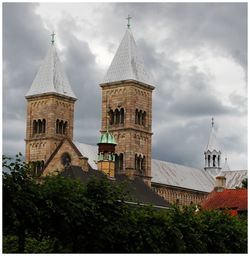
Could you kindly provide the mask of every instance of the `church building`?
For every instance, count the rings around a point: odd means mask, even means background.
[[[164,161],[152,159],[152,94],[157,85],[153,85],[138,51],[129,23],[127,29],[109,68],[100,86],[102,93],[102,123],[100,140],[90,145],[74,140],[74,105],[77,99],[64,71],[58,56],[54,40],[54,32],[52,36],[52,41],[46,56],[26,96],[27,104],[26,143],[26,162],[33,162],[38,175],[46,175],[63,170],[69,166],[78,166],[85,174],[91,170],[98,170],[114,180],[120,174],[126,175],[130,180],[141,179],[149,189],[171,203],[179,203],[183,205],[188,205],[192,203],[198,204],[214,189],[216,177],[221,176],[225,177],[225,188],[234,188],[241,185],[242,180],[247,177],[247,170],[239,170],[231,171],[226,163],[225,168],[221,166],[221,150],[217,143],[213,119],[210,137],[204,155],[205,164],[203,168],[198,169]],[[36,161],[40,163],[35,165]]]

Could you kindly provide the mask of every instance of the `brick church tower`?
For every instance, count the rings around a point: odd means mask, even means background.
[[[54,34],[52,34],[52,43],[42,64],[26,96],[27,102],[27,109],[26,140],[26,162],[40,161],[42,166],[39,166],[38,171],[41,169],[61,141],[66,137],[72,140],[73,136],[74,104],[76,100],[76,97],[72,90],[67,78],[62,68],[54,43]]]
[[[109,113],[109,130],[114,136],[117,142],[116,151],[116,172],[124,173],[131,177],[135,175],[143,177],[144,181],[150,185],[151,175],[151,156],[152,118],[152,92],[154,88],[150,83],[149,76],[145,70],[143,63],[138,53],[135,41],[132,34],[129,23],[128,27],[117,51],[103,81],[100,85],[102,89],[102,127],[101,132],[103,133],[107,130],[106,123],[107,113]]]

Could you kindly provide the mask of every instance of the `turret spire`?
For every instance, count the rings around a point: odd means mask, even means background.
[[[48,93],[54,93],[70,97],[76,99],[76,97],[70,85],[62,66],[58,55],[56,49],[54,42],[55,42],[55,34],[54,31],[51,35],[51,44],[44,60],[41,65],[39,70],[26,96],[26,97]]]
[[[211,123],[211,130],[209,139],[205,152],[204,151],[205,157],[205,169],[214,172],[215,175],[217,175],[221,168],[221,153],[220,148],[218,145],[215,130],[214,123],[215,125],[214,119],[212,116]]]
[[[149,73],[144,69],[144,64],[137,48],[136,43],[132,34],[130,27],[130,21],[131,17],[129,15],[127,19],[128,21],[127,28],[124,36],[122,40],[107,72],[101,84],[116,82],[128,80],[133,80],[147,84],[151,86],[152,82]]]

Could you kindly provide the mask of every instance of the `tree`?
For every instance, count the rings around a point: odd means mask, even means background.
[[[30,167],[20,160],[19,154],[15,161],[3,157],[3,167],[10,169],[9,173],[3,172],[3,252],[8,253],[51,253],[172,253],[247,253],[247,221],[229,215],[221,211],[201,211],[196,214],[194,206],[180,208],[177,204],[167,210],[157,210],[149,206],[129,205],[124,202],[132,199],[123,191],[127,191],[125,183],[121,185],[104,177],[100,178],[94,178],[85,183],[58,175],[37,178],[33,176]]]

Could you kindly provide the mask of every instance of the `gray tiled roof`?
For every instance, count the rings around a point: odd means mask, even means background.
[[[152,159],[151,168],[152,182],[161,184],[165,185],[178,187],[200,191],[210,192],[214,189],[215,178],[210,172],[203,169],[194,168],[169,162]],[[92,169],[97,169],[97,163],[96,165],[98,151],[98,147],[94,145],[90,145],[74,141],[74,143],[83,156],[88,157],[88,161]],[[242,180],[247,177],[247,170],[241,170],[237,171],[222,171],[226,178],[226,188],[234,188],[241,185]]]
[[[130,79],[145,83],[151,85],[152,83],[151,79],[149,75],[144,68],[144,64],[141,57],[138,52],[136,44],[130,29],[127,29],[118,49],[106,74],[102,82],[103,83],[107,83],[125,80],[130,80]]]
[[[29,90],[26,95],[26,97],[36,95],[47,93],[57,93],[66,96],[71,97],[77,99],[71,87],[64,71],[57,53],[54,44],[52,44],[49,49],[45,58]]]

